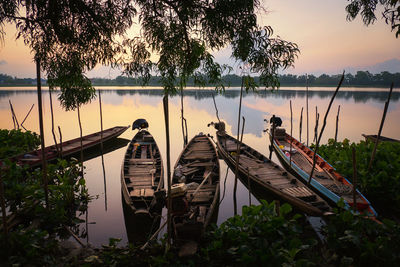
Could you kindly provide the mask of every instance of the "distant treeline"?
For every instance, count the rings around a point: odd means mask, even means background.
[[[343,86],[352,87],[389,87],[393,81],[397,88],[400,86],[400,73],[381,72],[380,74],[372,74],[367,71],[359,71],[354,75],[350,74],[346,74],[344,79]],[[341,75],[331,75],[323,74],[317,77],[313,75],[308,75],[308,82],[307,80],[306,75],[298,75],[286,74],[278,76],[282,87],[283,86],[299,86],[304,87],[308,83],[308,86],[313,87],[337,86],[340,79]],[[143,85],[142,79],[123,76],[119,76],[114,79],[96,78],[91,79],[93,85],[102,86],[138,86]],[[28,78],[18,78],[3,74],[0,74],[0,86],[30,86],[36,84],[36,79]],[[224,83],[227,87],[239,87],[241,84],[241,77],[234,74],[230,74],[223,77]],[[147,85],[154,86],[161,86],[161,76],[152,76]],[[188,81],[187,86],[195,86],[193,77]],[[259,77],[254,77],[256,83],[259,84]],[[46,81],[42,79],[42,84],[46,85]],[[213,86],[213,84],[206,84],[206,86]]]

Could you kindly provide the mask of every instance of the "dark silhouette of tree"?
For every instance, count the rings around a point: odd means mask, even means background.
[[[398,0],[349,0],[351,1],[346,7],[347,15],[347,19],[351,21],[355,19],[360,13],[364,23],[364,24],[368,26],[376,21],[377,17],[376,16],[377,8],[382,5],[383,9],[382,16],[384,18],[386,23],[390,25],[392,30],[395,34],[397,39],[400,34],[400,1]]]

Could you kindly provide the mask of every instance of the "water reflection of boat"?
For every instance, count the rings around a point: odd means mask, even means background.
[[[202,235],[205,229],[214,219],[215,222],[218,211],[219,203],[220,186],[219,182],[220,176],[220,169],[217,152],[211,140],[206,135],[200,134],[191,139],[180,155],[175,165],[171,191],[172,199],[172,219],[174,230],[174,240],[176,245],[181,246],[181,253],[193,254],[197,249],[197,242]]]
[[[161,213],[162,204],[159,200],[163,198],[162,194],[165,191],[162,191],[164,182],[163,177],[164,173],[163,168],[163,163],[159,149],[152,135],[147,131],[140,128],[139,132],[134,136],[129,145],[125,154],[124,160],[121,171],[121,182],[123,197],[124,200],[135,214],[147,213],[151,216],[156,215]]]
[[[400,143],[400,140],[394,139],[388,137],[380,136],[379,139],[379,141],[387,142],[391,142]],[[362,135],[365,139],[367,141],[376,142],[377,136],[378,135],[370,135],[362,134]]]
[[[327,162],[320,156],[316,154],[316,163],[312,179],[308,182],[313,164],[313,158],[314,152],[308,147],[286,133],[284,128],[275,128],[274,138],[270,132],[270,139],[277,156],[280,161],[285,168],[331,204],[336,205],[339,201],[342,198],[347,209],[351,209],[354,205],[353,194],[353,186],[347,179],[340,174]],[[358,213],[363,213],[376,218],[377,214],[372,207],[369,201],[357,190],[356,193],[356,205]],[[291,144],[292,149],[289,148]]]
[[[41,165],[42,152],[40,148],[37,150],[22,154],[10,159],[10,160],[22,165],[27,165],[30,167],[35,167]],[[63,142],[57,146],[60,150],[63,157],[71,156],[75,154],[80,152],[81,148],[81,142],[80,138],[76,138],[71,140]],[[93,147],[100,144],[101,140],[101,132],[91,134],[82,137],[82,146],[84,151]],[[115,127],[103,130],[102,142],[106,142],[120,135],[130,127],[128,126],[117,126]],[[60,156],[55,145],[45,147],[45,152],[47,161],[51,161],[56,159]]]
[[[279,166],[252,148],[241,142],[239,157],[239,162],[238,166],[239,176],[247,185],[247,179],[256,191],[263,191],[264,196],[269,200],[277,198],[290,204],[298,210],[314,216],[320,216],[331,210],[327,202],[309,189],[295,177],[284,170]],[[236,157],[237,147],[238,143],[236,139],[226,133],[224,122],[214,124],[217,130],[217,147],[220,154],[224,159],[230,168],[234,170],[237,162]]]
[[[122,202],[124,217],[125,226],[129,243],[136,245],[141,245],[148,241],[150,237],[160,226],[161,216],[153,216],[156,215],[161,215],[161,210],[159,213],[155,212],[151,215],[146,212],[135,212],[132,207],[128,205],[124,199],[124,197],[122,194]]]

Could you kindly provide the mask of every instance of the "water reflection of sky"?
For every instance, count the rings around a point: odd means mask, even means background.
[[[97,197],[90,205],[89,214],[89,241],[96,245],[107,243],[109,237],[121,238],[127,242],[121,200],[120,169],[125,147],[105,155],[107,199],[107,210],[105,210],[105,191],[100,157],[85,162],[87,183],[90,194]],[[268,154],[268,141],[263,131],[267,125],[263,120],[268,119],[274,114],[282,118],[284,127],[290,129],[290,116],[289,101],[292,100],[293,112],[293,135],[299,137],[300,108],[304,108],[302,141],[306,137],[305,90],[281,90],[273,92],[267,91],[244,94],[242,112],[246,120],[243,141],[264,154]],[[150,125],[150,130],[159,146],[165,162],[165,131],[161,90],[149,90],[102,90],[103,128],[131,124],[136,118],[146,118]],[[349,91],[339,92],[332,108],[322,142],[334,136],[337,107],[341,104],[338,139],[341,140],[346,137],[353,141],[362,139],[361,133],[375,134],[378,129],[387,95],[387,90],[379,89],[365,92]],[[213,90],[185,90],[184,111],[188,124],[189,138],[200,132],[215,134],[214,130],[207,127],[207,123],[217,120],[212,98]],[[19,121],[22,121],[33,103],[36,106],[24,124],[27,129],[38,132],[37,105],[37,96],[34,90],[0,90],[0,128],[13,129],[9,101],[11,101]],[[215,96],[221,120],[225,121],[227,132],[236,136],[237,130],[239,91],[227,90],[225,94]],[[174,164],[183,146],[180,116],[180,96],[173,96],[169,101],[171,140],[171,163]],[[64,140],[79,137],[79,131],[76,111],[64,111],[59,105],[55,94],[53,95],[55,118],[55,125],[61,127]],[[309,124],[310,140],[312,140],[315,121],[315,109],[316,105],[320,114],[320,126],[332,93],[332,88],[328,90],[312,90],[309,95]],[[394,91],[382,135],[400,139],[400,128],[398,121],[400,114],[400,92]],[[95,100],[81,108],[83,132],[84,135],[100,130],[99,101]],[[219,224],[233,215],[232,191],[233,191],[234,176],[229,170],[226,185],[226,195],[220,207],[218,220]],[[49,92],[43,91],[45,122],[45,139],[47,144],[52,144]],[[239,182],[238,197],[238,206],[248,205],[248,190]],[[226,166],[221,160],[221,185],[226,173]],[[135,133],[129,130],[120,137],[131,139]],[[252,203],[257,202],[253,196]],[[222,184],[221,195],[224,189]]]

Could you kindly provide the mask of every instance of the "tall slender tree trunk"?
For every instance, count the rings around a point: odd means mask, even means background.
[[[45,194],[45,200],[46,208],[49,208],[48,197],[48,190],[47,169],[47,165],[45,149],[44,132],[43,121],[42,100],[41,82],[40,67],[40,60],[36,59],[37,82],[38,107],[39,123],[40,132],[41,144],[41,151],[42,167],[42,171],[43,183]]]

